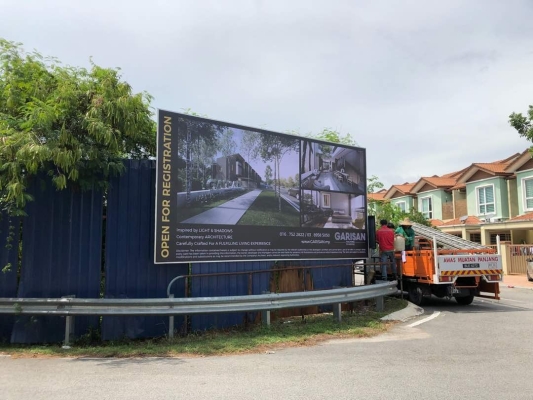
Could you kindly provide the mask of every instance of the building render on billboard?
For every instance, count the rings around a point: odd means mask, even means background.
[[[244,159],[239,153],[232,155],[218,158],[212,167],[212,175],[215,179],[233,182],[239,181],[241,187],[252,188],[258,188],[261,182],[261,177]]]

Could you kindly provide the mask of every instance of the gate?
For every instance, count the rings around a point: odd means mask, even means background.
[[[509,245],[510,262],[508,268],[508,274],[526,274],[527,263],[529,259],[533,260],[533,245]]]

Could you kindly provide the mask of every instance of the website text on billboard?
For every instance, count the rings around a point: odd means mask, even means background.
[[[366,153],[364,149],[278,133],[166,111],[158,110],[158,137],[155,222],[155,263],[301,259],[346,259],[367,257]]]

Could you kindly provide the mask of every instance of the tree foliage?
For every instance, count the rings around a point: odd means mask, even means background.
[[[343,135],[337,131],[329,128],[324,128],[322,131],[316,134],[312,134],[308,135],[308,136],[313,138],[330,142],[337,143],[354,146],[358,146],[357,142],[355,141],[349,133]]]
[[[516,129],[520,136],[525,137],[528,141],[533,141],[533,105],[530,105],[528,110],[526,116],[525,116],[520,113],[512,113],[509,117],[509,124]]]
[[[374,193],[384,188],[384,183],[380,182],[378,177],[374,175],[371,176],[371,177],[367,179],[367,192],[370,193]]]
[[[198,190],[205,189],[208,178],[211,177],[211,168],[215,160],[215,157],[220,146],[220,137],[226,128],[201,119],[187,119],[179,117],[178,120],[178,128],[175,133],[175,137],[177,141],[177,153],[178,157],[177,162],[178,191],[193,190]],[[233,154],[235,143],[228,143],[227,155]],[[200,115],[187,109],[184,114],[201,117]],[[227,139],[231,141],[232,132],[226,134]],[[190,171],[189,182],[187,180],[187,167]]]
[[[375,215],[376,225],[378,225],[380,220],[384,219],[392,223],[397,227],[399,222],[407,218],[411,221],[427,226],[431,226],[431,224],[423,214],[414,208],[407,212],[402,211],[399,207],[387,200],[383,201],[377,201],[369,198],[368,203],[368,209],[369,215]]]
[[[274,180],[276,196],[278,197],[279,210],[281,213],[281,200],[280,165],[282,160],[285,155],[299,150],[299,140],[293,138],[274,135],[261,135],[258,143],[260,156],[264,162],[273,162],[274,166]]]
[[[431,226],[431,225],[427,218],[420,212],[414,208],[412,208],[407,212],[402,211],[399,207],[388,200],[376,200],[372,198],[368,198],[368,214],[375,216],[376,224],[377,226],[380,220],[384,219],[392,223],[396,226],[398,226],[399,222],[408,217],[412,221],[427,226]],[[374,175],[367,179],[367,192],[370,194],[375,193],[376,189],[382,189],[384,186],[377,176]]]
[[[270,165],[266,165],[265,172],[264,171],[265,181],[267,185],[270,185],[272,181],[272,178],[273,174],[272,169]]]
[[[105,186],[109,176],[121,173],[123,169],[122,158],[145,158],[155,155],[155,124],[150,106],[151,97],[146,93],[133,93],[129,83],[122,81],[119,69],[103,68],[91,62],[91,69],[64,66],[52,58],[47,58],[36,52],[26,53],[19,43],[10,42],[0,38],[0,206],[11,214],[22,214],[25,203],[31,198],[27,192],[29,180],[39,173],[46,173],[58,190],[71,185],[82,189],[98,185]]]

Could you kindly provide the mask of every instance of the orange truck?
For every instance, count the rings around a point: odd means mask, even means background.
[[[415,245],[415,250],[396,253],[399,269],[399,283],[400,289],[408,292],[409,300],[420,306],[426,298],[432,295],[441,298],[454,298],[461,305],[471,305],[475,296],[499,299],[499,284],[503,276],[502,261],[501,257],[494,249],[454,237],[424,226],[414,223],[413,228],[418,236],[424,238],[433,246]]]

